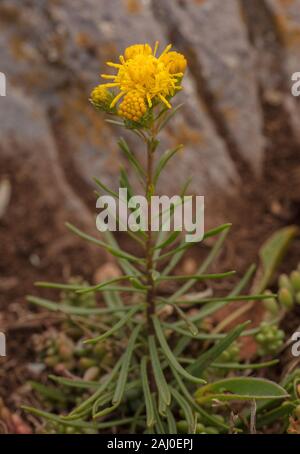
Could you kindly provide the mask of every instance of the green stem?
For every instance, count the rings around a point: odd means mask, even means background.
[[[147,177],[146,186],[146,196],[148,203],[148,218],[146,248],[146,284],[148,288],[146,295],[146,300],[147,306],[146,310],[147,326],[147,332],[148,336],[155,335],[152,317],[155,315],[155,283],[153,277],[153,261],[154,245],[151,224],[151,198],[154,193],[153,176],[153,167],[154,161],[153,157],[156,146],[155,134],[153,134],[151,139],[147,139],[147,169],[146,173]],[[149,369],[150,387],[153,392],[155,389],[155,383],[153,371]]]

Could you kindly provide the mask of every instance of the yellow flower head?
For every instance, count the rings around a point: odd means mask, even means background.
[[[147,109],[145,101],[143,95],[137,91],[133,90],[133,91],[127,93],[119,107],[118,114],[122,117],[132,121],[138,122],[141,118],[146,113]]]
[[[145,55],[151,55],[152,53],[152,49],[150,45],[148,44],[135,44],[137,45],[128,46],[130,47],[126,48],[124,54],[125,60],[128,60],[135,57],[135,56],[140,54]]]
[[[111,111],[111,106],[110,108],[113,98],[114,100],[114,94],[107,89],[104,85],[97,85],[92,91],[90,96],[90,100],[95,107],[101,110],[103,110],[109,112]]]
[[[104,86],[102,85],[98,85],[92,90],[91,95],[91,100],[95,103],[99,103],[99,104],[104,102],[105,103],[110,97],[110,93],[108,89]]]
[[[186,61],[183,55],[176,52],[169,52],[172,45],[168,45],[159,58],[156,56],[158,45],[156,42],[154,52],[149,44],[140,44],[131,46],[125,50],[124,56],[120,56],[120,63],[107,62],[108,66],[115,68],[118,70],[116,75],[102,75],[103,78],[112,80],[112,83],[105,84],[102,86],[108,88],[112,87],[117,88],[119,92],[111,103],[111,107],[114,107],[119,100],[128,93],[132,92],[139,93],[139,98],[148,104],[149,109],[154,104],[161,102],[165,104],[168,108],[172,108],[169,99],[175,95],[177,91],[181,89],[181,82],[186,66]]]
[[[173,51],[165,54],[160,57],[160,60],[166,65],[168,69],[171,74],[182,73],[186,72],[185,71],[187,66],[187,62],[185,57],[181,54],[175,51]]]

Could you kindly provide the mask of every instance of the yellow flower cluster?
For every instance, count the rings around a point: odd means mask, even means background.
[[[161,102],[169,108],[171,108],[170,99],[175,95],[177,91],[182,89],[181,83],[187,64],[185,57],[181,54],[175,51],[169,52],[172,46],[168,45],[159,57],[156,55],[158,50],[158,41],[154,49],[148,44],[138,44],[128,47],[120,58],[120,63],[107,62],[108,66],[112,67],[117,69],[117,74],[113,75],[102,74],[102,78],[112,80],[112,82],[101,85],[95,88],[92,94],[92,98],[102,95],[105,96],[105,92],[100,90],[113,88],[119,90],[117,94],[113,95],[109,108],[114,109],[119,100],[123,97],[124,98],[117,111],[119,116],[135,121],[140,120],[150,107]]]
[[[103,85],[98,85],[98,86],[94,88],[91,94],[91,98],[94,102],[99,103],[106,102],[110,97],[110,93],[107,88]]]
[[[138,122],[142,116],[146,113],[147,109],[145,101],[143,96],[137,91],[131,91],[126,94],[122,102],[119,107],[118,111],[118,115],[133,121]]]
[[[93,103],[95,107],[99,108],[102,110],[109,111],[110,109],[110,105],[114,97],[110,91],[103,85],[98,85],[92,90],[90,98],[91,102]]]

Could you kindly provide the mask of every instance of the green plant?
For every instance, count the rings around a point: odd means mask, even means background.
[[[173,274],[174,269],[192,245],[180,232],[152,231],[149,223],[152,197],[155,193],[158,180],[170,159],[180,150],[181,146],[168,150],[158,157],[159,134],[181,107],[171,108],[170,101],[181,86],[185,65],[184,57],[167,49],[159,58],[147,44],[129,47],[117,66],[119,75],[110,77],[114,83],[97,87],[92,93],[92,102],[96,108],[118,118],[109,122],[126,129],[137,136],[145,147],[146,167],[142,166],[142,158],[134,153],[124,139],[119,140],[120,148],[143,188],[148,204],[148,230],[127,231],[139,249],[136,254],[123,249],[108,229],[101,238],[93,237],[68,224],[70,230],[85,240],[105,249],[114,256],[123,272],[121,276],[90,286],[84,283],[54,284],[39,282],[38,286],[70,291],[79,297],[99,293],[106,306],[76,304],[77,298],[59,303],[31,296],[30,302],[67,315],[74,325],[79,316],[81,326],[89,326],[92,335],[81,344],[89,359],[91,355],[89,347],[102,344],[110,346],[114,360],[107,370],[94,380],[52,376],[52,380],[72,389],[84,390],[90,394],[82,398],[77,406],[67,413],[59,415],[32,408],[27,410],[45,419],[60,431],[74,432],[110,430],[114,427],[123,426],[125,431],[159,433],[213,433],[249,430],[250,415],[243,411],[233,427],[231,419],[231,402],[240,401],[251,402],[255,400],[267,404],[280,403],[289,396],[284,387],[267,380],[247,377],[242,374],[276,364],[277,360],[254,364],[239,361],[236,341],[242,337],[256,335],[261,328],[248,328],[248,322],[237,325],[229,331],[219,330],[207,333],[202,324],[217,311],[235,301],[247,302],[271,300],[275,294],[241,294],[255,272],[253,265],[228,295],[208,297],[198,291],[191,291],[199,284],[232,276],[234,272],[207,273],[209,268],[219,255],[230,228],[230,223],[205,232],[203,240],[216,236],[215,244],[193,275]],[[122,167],[120,182],[130,195],[134,194],[127,171]],[[97,188],[118,200],[118,194],[96,178]],[[169,281],[177,285],[176,290],[167,295],[163,284]],[[174,206],[164,213],[166,222],[174,218]],[[181,192],[181,204],[187,190],[187,183]],[[240,374],[233,378],[227,376],[234,371]],[[111,88],[122,90],[118,96]],[[119,107],[115,104],[125,95]],[[220,370],[223,377],[220,381]]]

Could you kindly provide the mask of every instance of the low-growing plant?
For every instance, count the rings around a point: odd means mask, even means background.
[[[161,227],[159,232],[137,229],[126,232],[137,245],[136,254],[122,248],[113,234],[108,229],[99,237],[93,237],[68,224],[68,229],[85,240],[113,254],[123,274],[92,286],[85,283],[53,284],[41,282],[36,285],[72,292],[73,298],[58,303],[36,297],[29,297],[29,301],[50,310],[66,314],[69,325],[66,329],[76,328],[71,341],[57,337],[47,345],[45,359],[52,368],[63,362],[72,369],[72,376],[51,376],[52,380],[68,389],[79,391],[80,400],[74,407],[57,414],[34,408],[26,408],[29,412],[46,419],[54,431],[71,433],[79,432],[119,430],[132,433],[229,433],[254,431],[253,420],[256,415],[257,427],[263,427],[291,414],[297,406],[298,393],[290,399],[286,386],[265,379],[252,377],[256,370],[277,364],[276,359],[251,364],[240,357],[240,344],[246,336],[255,336],[266,351],[267,344],[259,327],[249,327],[249,321],[236,324],[240,312],[233,313],[219,325],[210,330],[205,329],[208,318],[232,302],[272,301],[275,295],[261,291],[254,294],[244,293],[256,269],[252,265],[228,295],[214,296],[199,290],[198,284],[226,278],[233,275],[233,271],[209,273],[209,268],[218,257],[230,229],[229,223],[205,232],[203,240],[215,237],[215,242],[210,251],[192,275],[173,273],[185,253],[193,246],[179,231],[167,232]],[[125,139],[120,139],[119,146],[142,187],[150,209],[160,175],[165,171],[168,163],[182,147],[178,146],[163,153],[159,152],[159,135],[180,108],[171,106],[171,101],[182,86],[186,65],[185,56],[167,48],[157,57],[158,45],[153,49],[147,44],[130,46],[120,58],[120,63],[107,63],[118,71],[116,75],[103,75],[112,82],[94,88],[90,99],[95,108],[111,116],[110,123],[124,129],[137,137],[145,147],[144,156],[133,152]],[[127,171],[122,167],[120,182],[121,188],[126,188],[130,197],[134,192]],[[120,195],[99,180],[95,179],[98,189],[118,200]],[[95,374],[90,380],[81,369],[80,358],[86,358],[87,368],[94,367]],[[111,350],[110,363],[95,354],[94,346],[103,351]],[[79,298],[98,294],[102,296],[102,305],[91,301]],[[265,322],[264,329],[270,329],[276,320],[276,314]],[[174,205],[164,215],[167,222],[174,218]],[[282,334],[271,328],[277,347]],[[181,193],[181,201],[189,188],[187,183]],[[268,354],[276,351],[269,342]],[[81,354],[76,353],[79,342]]]

